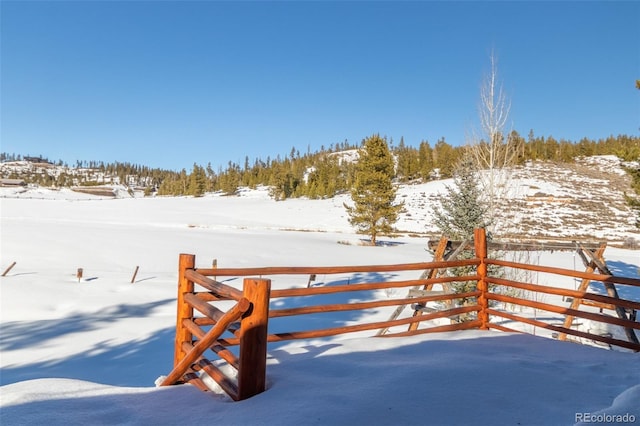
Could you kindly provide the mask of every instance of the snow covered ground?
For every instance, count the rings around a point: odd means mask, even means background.
[[[16,198],[0,198],[0,266],[2,270],[15,261],[16,265],[0,282],[0,423],[4,425],[85,425],[90,424],[171,425],[175,424],[274,425],[304,424],[563,425],[595,420],[640,422],[640,358],[637,353],[621,352],[551,340],[535,329],[536,336],[495,332],[471,331],[392,339],[334,338],[274,345],[269,351],[267,392],[236,404],[221,395],[204,394],[190,386],[154,387],[155,380],[172,369],[178,253],[194,253],[199,266],[208,267],[215,258],[220,267],[255,266],[306,266],[404,263],[431,260],[424,238],[402,236],[393,240],[396,244],[379,247],[365,247],[349,225],[342,204],[346,199],[272,201],[265,191],[243,191],[239,197],[101,199],[77,193],[33,189]],[[640,252],[610,248],[604,253],[609,266],[625,276],[639,276]],[[537,253],[536,263],[582,270],[582,264],[569,252]],[[419,202],[408,202],[402,229],[423,233],[425,213]],[[430,189],[419,185],[403,187],[406,200],[417,200]],[[136,266],[140,267],[135,284],[129,283]],[[2,189],[1,195],[17,196],[14,189]],[[77,268],[83,268],[83,280],[76,279]],[[42,197],[27,198],[39,190]],[[542,284],[546,277],[535,277]]]

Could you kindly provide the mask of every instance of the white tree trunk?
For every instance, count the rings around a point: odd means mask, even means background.
[[[510,184],[511,168],[516,165],[518,150],[517,143],[509,138],[505,131],[511,106],[503,90],[498,78],[497,62],[493,52],[490,57],[491,65],[490,72],[483,81],[480,92],[479,117],[481,131],[480,135],[474,135],[467,142],[467,150],[473,159],[481,177],[481,185],[488,207],[488,215],[492,223],[490,231],[494,234],[503,235],[510,232],[511,224],[501,222],[498,212],[502,208],[501,203],[506,197],[511,189]]]

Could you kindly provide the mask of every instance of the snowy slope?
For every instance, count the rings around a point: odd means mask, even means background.
[[[347,199],[272,201],[265,190],[244,191],[237,197],[103,199],[61,191],[44,193],[41,199],[0,198],[0,270],[15,261],[16,265],[0,282],[0,409],[1,425],[148,424],[160,425],[209,423],[277,425],[300,424],[453,424],[536,425],[577,423],[576,413],[633,415],[640,422],[640,375],[638,354],[610,351],[528,335],[475,331],[396,339],[329,339],[274,345],[269,350],[268,391],[241,403],[232,403],[221,396],[203,394],[189,386],[155,388],[155,380],[172,369],[178,253],[196,253],[198,266],[209,266],[214,258],[220,266],[259,266],[405,263],[430,260],[425,237],[403,235],[384,247],[364,247],[349,225],[341,203]],[[400,228],[424,233],[424,208],[418,204],[442,187],[442,182],[400,188],[405,199],[416,200],[415,209],[410,202]],[[608,264],[625,275],[637,277],[640,260],[638,251],[608,248],[605,254]],[[544,252],[532,260],[542,264],[584,270],[571,252]],[[565,193],[544,187],[544,192],[560,198]],[[135,285],[129,282],[136,265],[140,267]],[[78,267],[85,269],[80,283],[75,276]],[[623,229],[619,237],[637,234]],[[529,187],[542,185],[527,180]],[[544,285],[544,275],[535,280]]]

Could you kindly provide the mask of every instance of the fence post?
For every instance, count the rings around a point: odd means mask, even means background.
[[[15,260],[9,267],[5,269],[1,276],[3,277],[15,266],[17,262]]]
[[[258,278],[245,278],[243,285],[243,294],[251,303],[249,310],[243,315],[240,328],[240,345],[238,380],[238,397],[240,401],[260,393],[266,389],[266,366],[268,322],[271,280]]]
[[[474,242],[476,257],[480,259],[480,263],[477,268],[477,271],[479,278],[477,285],[477,290],[481,292],[480,296],[478,298],[478,303],[480,310],[478,313],[478,318],[480,321],[480,329],[484,330],[488,330],[489,317],[488,316],[488,301],[487,296],[488,288],[488,284],[486,280],[487,276],[487,266],[485,262],[486,260],[487,254],[486,233],[484,228],[478,228],[474,230]]]
[[[184,295],[187,293],[193,293],[194,289],[194,283],[185,278],[185,270],[195,268],[195,255],[189,254],[180,254],[179,259],[178,284],[177,307],[177,315],[176,332],[174,354],[174,368],[184,358],[186,354],[182,347],[184,342],[192,343],[192,335],[190,331],[183,326],[183,319],[192,319],[194,312],[192,307],[184,301]]]

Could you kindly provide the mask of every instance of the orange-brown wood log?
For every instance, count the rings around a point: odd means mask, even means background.
[[[554,241],[537,241],[521,242],[499,241],[487,241],[487,250],[494,251],[574,251],[576,247],[576,242]],[[465,244],[465,241],[449,241],[449,248],[453,250],[459,248],[461,244]],[[600,243],[595,242],[589,242],[581,244],[584,248],[596,249]],[[433,250],[436,244],[434,240],[430,240],[428,243],[428,249]]]
[[[467,306],[454,308],[427,314],[420,316],[365,324],[361,324],[308,331],[294,331],[267,335],[268,342],[278,342],[282,341],[304,339],[326,337],[336,335],[369,330],[376,330],[385,327],[389,328],[400,325],[406,325],[414,321],[427,321],[435,319],[449,317],[471,312],[478,311],[480,307],[476,306]],[[239,344],[239,339],[234,338],[228,339],[220,339],[221,344],[227,346],[231,346]]]
[[[193,336],[197,336],[198,338],[202,338],[206,333],[205,331],[201,329],[195,321],[190,319],[184,319],[182,323],[183,327],[185,327]]]
[[[176,332],[174,348],[174,366],[178,364],[186,355],[182,349],[182,342],[191,342],[192,336],[188,329],[183,327],[183,320],[193,318],[193,308],[185,302],[184,295],[193,292],[194,288],[193,282],[185,277],[185,273],[189,268],[193,268],[195,263],[195,256],[190,254],[180,254],[179,260],[178,283]]]
[[[593,261],[587,261],[584,249],[579,249],[578,253],[586,265],[585,273],[594,273],[597,266]],[[588,290],[591,280],[586,278],[583,278],[579,287],[577,290],[584,292]],[[603,258],[604,252],[606,249],[606,243],[603,243],[595,252],[596,258]],[[582,299],[581,297],[575,297],[570,305],[570,309],[579,309]],[[574,320],[573,316],[567,315],[563,324],[564,328],[570,328]],[[567,339],[567,334],[563,333],[559,333],[558,339],[563,341]],[[592,254],[591,251],[588,252]]]
[[[491,278],[487,281],[492,284],[501,285],[525,290],[562,296],[573,297],[574,299],[587,299],[604,304],[618,305],[619,306],[631,309],[636,309],[640,310],[640,302],[631,301],[623,299],[616,299],[609,296],[592,293],[576,290],[566,289],[535,284],[525,283],[497,278]]]
[[[208,348],[211,350],[233,367],[237,370],[239,367],[239,362],[237,357],[227,348],[221,344],[216,342]],[[194,325],[193,334],[200,339],[204,337],[206,333],[198,327]],[[184,349],[185,347],[185,352],[188,352],[192,349],[193,345],[186,342],[182,344]]]
[[[198,317],[200,318],[196,318],[192,321],[198,326],[208,326],[215,325],[216,321],[211,319],[207,317]],[[237,335],[239,332],[240,327],[240,323],[241,322],[237,321],[229,325],[230,326],[226,330]]]
[[[269,341],[280,341],[296,339],[316,338],[361,331],[378,329],[384,327],[392,327],[398,325],[405,325],[415,321],[425,321],[459,315],[465,313],[479,311],[479,306],[464,306],[445,310],[432,313],[428,313],[421,316],[398,319],[390,321],[377,322],[366,324],[359,324],[318,330],[284,333],[280,333],[269,335]]]
[[[242,316],[240,331],[240,346],[238,380],[238,393],[239,399],[243,400],[262,392],[266,389],[266,364],[269,309],[271,280],[267,279],[253,278],[245,278],[243,282],[243,294],[251,303],[251,310]]]
[[[388,333],[383,335],[377,337],[403,337],[421,334],[462,330],[479,328],[482,322],[478,320],[469,321],[460,323],[449,324],[421,329],[410,330],[396,333]]]
[[[279,309],[274,309],[270,311],[269,318],[298,315],[320,313],[368,309],[388,306],[405,305],[413,303],[424,303],[432,301],[441,301],[452,300],[462,298],[478,297],[481,292],[467,292],[467,293],[427,296],[412,298],[395,299],[352,303],[308,306],[295,308]]]
[[[616,309],[616,306],[612,305],[613,304],[599,302],[597,301],[589,300],[585,298],[586,299],[580,300],[580,304],[588,306],[596,307],[601,309],[614,310]]]
[[[228,348],[218,343],[211,346],[210,349],[214,352],[221,358],[224,360],[231,366],[237,370],[239,369],[239,360]]]
[[[640,286],[640,279],[631,278],[582,272],[578,271],[561,268],[535,265],[492,259],[487,259],[486,263],[488,264],[514,268],[560,275],[578,278],[584,278],[593,281],[600,281],[615,284],[615,283],[633,286]]]
[[[583,249],[582,252],[586,254],[590,257],[592,264],[596,265],[598,269],[601,273],[611,275],[610,271],[606,265],[602,256],[595,255],[592,251]],[[611,298],[619,299],[617,288],[609,281],[605,280],[603,283],[607,293]],[[630,328],[626,326],[625,332],[629,341],[640,344],[640,342],[634,331]],[[626,312],[622,307],[616,305],[614,309],[619,318],[628,319]]]
[[[191,293],[188,293],[183,296],[186,303],[187,303],[204,315],[216,322],[220,320],[224,315],[225,313],[219,309],[202,300]]]
[[[494,329],[505,332],[518,333],[522,333],[524,332],[520,330],[516,330],[502,325],[494,323],[489,323],[489,327],[490,329]]]
[[[185,382],[195,386],[196,387],[200,390],[205,392],[209,391],[209,389],[199,377],[197,374],[190,372],[192,373],[187,373],[182,377]]]
[[[220,336],[225,331],[229,324],[235,321],[252,306],[246,298],[241,298],[212,329],[207,332],[203,338],[196,343],[191,351],[187,353],[178,363],[161,384],[163,386],[170,385],[176,382],[198,358],[202,356],[203,352],[210,347]]]
[[[226,297],[221,297],[211,292],[196,292],[198,293],[194,293],[197,297],[203,300],[208,301],[217,301],[234,300],[234,299]]]
[[[200,368],[220,386],[233,400],[237,401],[239,400],[238,391],[238,387],[236,383],[230,378],[225,375],[221,370],[206,359],[202,358],[195,364]]]
[[[433,262],[410,263],[404,264],[380,265],[337,266],[316,267],[268,267],[246,268],[225,268],[207,269],[197,268],[197,273],[204,276],[252,276],[287,275],[334,274],[354,273],[363,272],[389,272],[419,270],[438,268],[444,268],[473,265],[478,263],[477,259],[464,260]]]
[[[434,261],[444,261],[444,254],[448,246],[450,247],[448,237],[442,236],[439,241],[434,254]],[[431,269],[423,272],[420,278],[423,279],[432,279],[436,277],[440,270],[438,269]],[[414,331],[418,328],[419,324],[418,322],[409,323],[409,327],[408,331]],[[396,319],[404,308],[401,304],[394,313],[394,317],[389,319]],[[423,290],[432,290],[434,283],[430,282],[423,285]],[[419,310],[414,310],[413,316],[423,315],[423,312]],[[381,335],[386,333],[388,329],[382,329],[377,335]]]
[[[514,304],[514,305],[525,306],[565,315],[571,315],[575,317],[587,319],[598,322],[621,326],[627,328],[632,328],[640,330],[640,323],[611,316],[607,316],[602,314],[577,310],[558,306],[540,302],[532,301],[520,298],[498,294],[490,293],[489,299]]]
[[[480,263],[477,268],[477,272],[480,278],[477,282],[477,290],[481,292],[481,294],[478,298],[478,303],[480,310],[478,314],[478,318],[481,322],[480,329],[488,329],[489,318],[487,313],[488,305],[488,300],[487,295],[488,291],[487,274],[487,266],[486,262],[487,254],[487,245],[485,230],[482,228],[478,228],[474,230],[474,243],[476,255],[480,260]]]
[[[500,317],[527,324],[540,328],[547,329],[560,333],[564,333],[608,344],[610,345],[622,347],[636,351],[640,351],[640,345],[622,340],[610,338],[559,326],[557,326],[540,321],[515,315],[500,311],[489,309],[489,314],[495,316]],[[490,328],[496,328],[494,323],[490,323]]]
[[[202,287],[221,297],[226,297],[237,301],[242,298],[242,291],[209,278],[192,269],[190,269],[185,272],[185,276],[190,280]]]
[[[376,290],[395,288],[400,288],[424,285],[455,282],[470,281],[474,281],[478,279],[478,275],[468,275],[470,276],[452,277],[441,277],[432,279],[424,280],[388,281],[384,282],[362,283],[357,283],[345,285],[340,285],[324,287],[299,288],[271,290],[271,298],[274,299],[284,297],[296,297],[348,292]]]

